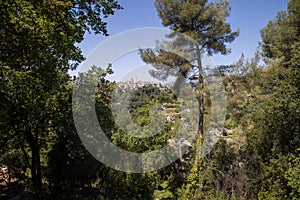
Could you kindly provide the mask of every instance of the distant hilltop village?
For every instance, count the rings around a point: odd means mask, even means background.
[[[159,88],[161,90],[169,89],[171,87],[167,84],[157,82],[147,81],[141,81],[127,80],[129,81],[121,82],[117,82],[117,85],[120,87],[133,89],[138,88],[145,86],[153,86]]]

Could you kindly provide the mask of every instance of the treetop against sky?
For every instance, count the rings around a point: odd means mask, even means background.
[[[230,0],[231,12],[227,21],[231,24],[232,30],[240,29],[240,34],[233,43],[228,44],[228,47],[232,50],[231,54],[225,56],[218,54],[211,57],[216,65],[226,64],[230,64],[238,60],[244,52],[246,58],[252,58],[258,46],[260,40],[260,30],[265,27],[269,20],[274,19],[278,11],[286,10],[288,0],[280,0],[276,1],[272,0],[266,0],[262,1],[258,0],[242,0],[244,1],[236,0]],[[115,15],[107,19],[108,25],[108,30],[110,37],[121,32],[130,30],[131,29],[147,27],[158,27],[162,28],[163,26],[155,8],[154,1],[150,0],[141,1],[139,0],[120,0],[119,2],[124,9],[115,13]],[[108,38],[102,35],[86,34],[85,36],[85,40],[79,45],[83,51],[84,56],[88,56],[98,45]],[[131,68],[143,64],[139,57],[134,52],[123,57],[121,62],[113,64],[113,69],[116,73],[119,67],[126,67]]]

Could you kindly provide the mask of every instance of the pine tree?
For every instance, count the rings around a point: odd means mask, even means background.
[[[191,54],[192,60],[187,60],[169,51],[170,48],[183,48],[181,44],[180,38],[178,39],[177,34],[170,34],[168,37],[173,39],[173,43],[165,44],[154,50],[152,49],[141,50],[140,53],[143,60],[147,63],[155,64],[156,71],[152,71],[152,75],[157,77],[164,78],[171,74],[180,74],[180,77],[175,81],[175,86],[189,80],[197,81],[196,87],[199,115],[197,149],[194,173],[198,174],[199,169],[201,165],[201,155],[202,143],[204,135],[204,76],[204,71],[202,61],[203,56],[205,53],[209,55],[220,53],[224,55],[230,53],[230,49],[226,48],[226,43],[232,42],[238,35],[240,31],[232,31],[230,25],[226,23],[226,19],[229,15],[230,9],[228,1],[209,2],[206,0],[156,0],[155,5],[163,25],[178,33],[182,34],[186,37],[193,41],[188,46],[184,46],[183,52]],[[170,47],[163,49],[160,47]]]

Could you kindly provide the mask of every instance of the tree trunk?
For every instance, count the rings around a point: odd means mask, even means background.
[[[42,181],[41,170],[40,151],[38,139],[38,137],[35,133],[35,135],[33,135],[30,133],[28,133],[27,136],[28,137],[31,149],[32,158],[31,167],[32,181],[34,190],[38,193],[41,191],[42,187]]]
[[[38,141],[38,140],[35,136],[34,140],[34,144],[32,150],[32,177],[34,189],[38,192],[41,191],[42,187],[41,172],[41,166],[40,155],[40,151]]]
[[[199,162],[201,160],[202,146],[204,134],[204,94],[203,96],[204,81],[202,65],[201,56],[201,51],[199,48],[199,46],[196,46],[196,50],[197,62],[199,72],[198,76],[199,92],[198,97],[197,95],[198,105],[199,115],[198,128],[198,132],[197,151],[197,158]]]

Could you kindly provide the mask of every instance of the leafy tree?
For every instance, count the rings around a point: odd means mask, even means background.
[[[30,173],[28,174],[32,179],[33,189],[38,193],[42,190],[43,175],[42,169],[49,143],[48,142],[56,132],[54,130],[59,129],[51,124],[54,119],[52,117],[54,112],[58,112],[56,104],[52,104],[56,96],[68,81],[67,70],[74,69],[83,59],[80,49],[75,44],[82,42],[85,31],[92,31],[107,35],[106,24],[102,19],[114,14],[116,10],[121,8],[119,4],[115,1],[62,1],[58,0],[52,1],[35,1],[11,0],[0,2],[0,13],[2,20],[0,28],[0,42],[1,76],[0,83],[1,87],[1,101],[4,102],[5,107],[1,107],[1,114],[5,119],[1,125],[1,134],[10,141],[14,141],[10,147],[17,149],[21,148],[26,162],[26,166],[30,168]]]
[[[262,53],[268,65],[260,76],[260,80],[257,85],[256,99],[252,104],[249,110],[249,118],[252,123],[248,130],[248,141],[249,153],[255,157],[260,164],[257,170],[257,173],[263,172],[263,174],[257,178],[258,182],[257,186],[259,191],[258,198],[263,199],[290,199],[290,192],[292,189],[285,174],[289,167],[287,163],[290,158],[295,156],[295,152],[300,147],[299,128],[299,110],[300,106],[299,95],[299,26],[298,28],[299,15],[296,11],[299,6],[299,1],[291,0],[288,4],[288,10],[279,12],[275,19],[269,22],[267,26],[262,31]]]
[[[300,9],[300,4],[299,0],[289,0],[288,7],[287,11],[282,11],[278,13],[274,20],[271,20],[264,29],[261,30],[262,43],[261,44],[263,54],[266,60],[271,59],[281,59],[283,65],[287,65],[290,63],[291,57],[295,42],[299,41],[300,27],[299,29],[300,18],[298,10]]]

